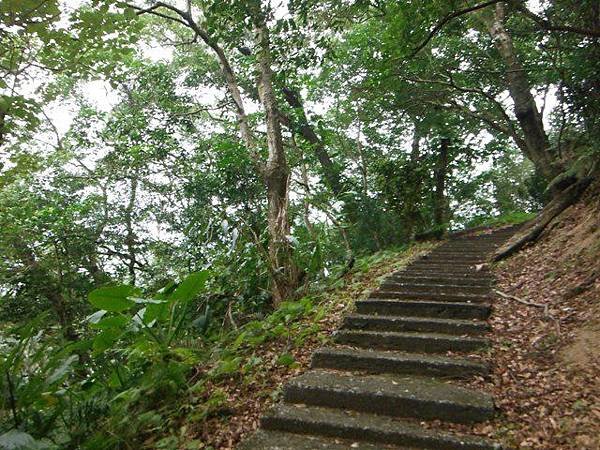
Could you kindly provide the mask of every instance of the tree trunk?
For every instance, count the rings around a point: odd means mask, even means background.
[[[302,137],[311,144],[323,171],[324,178],[335,195],[339,195],[343,190],[342,184],[340,178],[340,171],[332,160],[325,147],[325,143],[316,133],[313,128],[309,123],[303,105],[297,92],[289,88],[285,87],[281,89],[287,102],[295,111],[297,124],[290,118],[286,116],[282,117],[290,128],[295,127]]]
[[[293,260],[289,238],[290,230],[288,211],[289,170],[286,159],[283,143],[280,120],[273,88],[269,35],[264,22],[257,25],[256,30],[259,50],[257,56],[259,72],[259,97],[264,108],[266,116],[268,153],[268,158],[264,171],[268,201],[268,229],[270,237],[269,248],[269,257],[274,277],[273,301],[276,305],[289,298],[293,297],[294,291],[298,284],[299,276],[299,271]]]
[[[593,177],[586,177],[571,185],[554,197],[551,202],[547,204],[535,219],[522,230],[510,239],[507,243],[497,250],[493,257],[494,261],[499,261],[509,256],[518,251],[530,242],[534,242],[541,234],[551,221],[566,209],[578,201],[581,196],[593,181]]]
[[[133,210],[134,210],[137,193],[138,182],[137,175],[135,175],[131,180],[129,199],[125,212],[126,237],[124,242],[127,248],[127,265],[131,285],[136,285],[136,267],[137,259],[136,238],[133,226]]]
[[[435,174],[434,212],[434,227],[440,231],[444,231],[446,224],[446,198],[445,194],[446,180],[449,160],[448,155],[449,139],[443,138],[440,144],[440,149],[436,163]]]
[[[555,178],[560,172],[558,165],[554,162],[549,150],[550,145],[544,127],[541,115],[536,105],[526,73],[516,54],[512,39],[504,26],[505,12],[505,4],[500,2],[496,4],[493,16],[486,16],[485,21],[489,33],[506,66],[506,80],[508,89],[514,104],[514,112],[523,134],[526,146],[526,155],[549,181]]]
[[[414,130],[409,165],[409,170],[411,171],[412,185],[411,198],[407,199],[408,203],[405,205],[404,216],[405,230],[406,234],[410,240],[414,240],[416,233],[417,225],[421,216],[418,203],[421,195],[422,185],[422,178],[415,176],[419,165],[420,151],[420,141],[422,137],[422,131],[419,126],[419,122],[415,121],[414,126]]]

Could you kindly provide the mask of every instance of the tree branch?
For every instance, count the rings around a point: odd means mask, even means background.
[[[424,41],[416,47],[413,50],[406,59],[410,59],[417,55],[431,40],[445,25],[453,19],[477,10],[482,9],[502,1],[503,0],[489,0],[489,1],[456,11],[448,14],[438,22],[434,28],[430,32]]]
[[[600,30],[593,30],[576,27],[565,25],[559,25],[553,24],[548,20],[530,11],[523,2],[512,1],[511,4],[517,10],[521,12],[526,17],[533,21],[541,28],[547,31],[564,32],[573,33],[592,38],[596,38],[600,37]]]

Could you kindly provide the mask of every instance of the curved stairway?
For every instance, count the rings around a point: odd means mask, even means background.
[[[488,327],[486,320],[491,311],[490,298],[492,275],[478,264],[484,263],[491,252],[514,232],[514,228],[504,228],[494,232],[456,236],[401,271],[390,275],[367,299],[356,301],[356,313],[346,316],[342,328],[335,335],[335,346],[318,349],[313,356],[311,370],[292,380],[284,388],[284,401],[268,412],[261,420],[261,428],[239,448],[246,449],[276,450],[321,449],[383,449],[488,450],[501,448],[498,444],[480,437],[460,435],[421,426],[421,421],[438,420],[454,423],[475,423],[491,419],[495,412],[492,398],[488,394],[458,385],[457,381],[487,375],[488,367],[478,359],[467,356],[486,348]]]

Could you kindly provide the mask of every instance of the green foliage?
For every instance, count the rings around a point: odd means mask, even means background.
[[[493,217],[477,217],[471,220],[467,225],[467,227],[471,227],[488,226],[490,227],[506,225],[513,225],[520,224],[533,219],[537,215],[534,213],[520,212],[516,212],[508,213]]]
[[[248,384],[265,367],[294,368],[294,350],[319,334],[321,321],[334,310],[328,292],[394,258],[418,235],[440,236],[447,228],[518,223],[539,210],[549,199],[548,181],[528,158],[527,133],[509,106],[506,67],[483,22],[492,8],[457,16],[429,36],[441,19],[455,12],[460,2],[297,0],[275,8],[267,2],[211,1],[193,2],[189,13],[155,3],[94,0],[73,3],[55,0],[7,0],[0,3],[0,309],[1,383],[0,446],[18,448],[186,448],[193,424],[226,413],[226,391],[215,386],[230,380]],[[537,103],[547,99],[543,120],[550,158],[565,169],[558,181],[598,172],[598,41],[581,33],[547,31],[523,13],[520,2],[500,2],[507,7],[506,27]],[[597,12],[589,1],[555,0],[541,4],[539,13],[548,23],[594,29]],[[291,224],[283,239],[272,240],[272,180],[262,164],[268,157],[268,147],[281,140],[286,167],[279,175],[285,201],[275,222]],[[266,54],[271,60],[275,102],[282,128],[280,140],[266,124],[257,60]],[[299,275],[289,298],[275,305],[274,282],[295,264]],[[284,242],[291,254],[284,264],[274,260],[269,247]],[[258,53],[255,30],[267,21],[267,39]],[[247,121],[253,137],[241,140],[240,124]],[[440,149],[444,140],[450,140],[446,162]]]

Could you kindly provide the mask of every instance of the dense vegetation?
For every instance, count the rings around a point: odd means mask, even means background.
[[[206,383],[224,374],[245,373],[262,362],[239,351],[271,339],[302,339],[314,331],[296,322],[300,318],[320,318],[326,311],[316,293],[335,285],[371,254],[472,225],[524,220],[597,173],[600,91],[600,5],[593,0],[503,1],[232,1],[3,0],[0,6],[0,367],[0,448],[178,448],[181,421],[204,421],[224,399]],[[293,365],[293,358],[282,352],[278,364]]]

